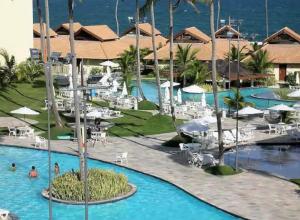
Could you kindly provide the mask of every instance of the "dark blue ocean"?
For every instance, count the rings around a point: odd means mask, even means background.
[[[221,19],[227,19],[230,15],[232,18],[244,20],[239,30],[245,35],[250,36],[257,35],[256,40],[261,40],[266,36],[265,19],[265,0],[221,0]],[[116,0],[82,0],[82,3],[76,0],[75,13],[75,20],[85,25],[100,24],[107,24],[116,31],[116,25],[114,15],[115,4]],[[300,0],[268,0],[269,4],[269,30],[270,34],[285,26],[289,27],[300,33]],[[190,26],[195,26],[199,28],[203,31],[209,34],[209,10],[207,6],[198,4],[199,14],[196,13],[188,4],[184,3],[177,10],[174,16],[175,32]],[[51,27],[57,27],[60,23],[67,22],[67,0],[49,0],[50,8],[50,23]],[[120,33],[130,26],[128,19],[129,16],[134,16],[135,4],[135,0],[119,0],[119,11],[118,15],[120,24]],[[156,26],[164,35],[168,35],[168,0],[160,0],[155,9],[156,21]],[[36,23],[37,20],[35,4],[34,5],[34,18]],[[148,15],[148,20],[150,23],[150,18]],[[140,0],[142,5],[143,0]]]

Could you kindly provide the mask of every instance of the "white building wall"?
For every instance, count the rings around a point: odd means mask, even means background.
[[[0,0],[0,27],[1,31],[0,36],[0,48],[7,50],[10,55],[14,55],[17,62],[21,62],[30,56],[29,49],[33,47],[33,9],[32,0]]]
[[[288,64],[287,67],[287,72],[286,70],[287,76],[289,73],[300,72],[300,64]],[[274,67],[273,72],[274,75],[276,80],[279,81],[279,66],[278,64],[274,64],[273,67]]]

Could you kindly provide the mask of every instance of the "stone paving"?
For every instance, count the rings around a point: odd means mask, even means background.
[[[123,165],[164,179],[171,182],[196,196],[197,197],[218,207],[249,219],[265,219],[269,220],[286,219],[299,219],[300,213],[300,196],[299,187],[289,182],[275,177],[246,171],[240,174],[232,176],[222,177],[213,176],[204,172],[202,169],[185,165],[179,162],[181,155],[173,148],[162,147],[161,143],[176,135],[173,133],[144,137],[129,137],[125,138],[109,137],[109,144],[104,145],[97,143],[94,148],[90,146],[88,149],[90,157],[97,158],[104,161],[113,162],[117,153],[127,151],[128,153],[128,163]],[[76,143],[68,141],[52,141],[53,149],[61,152],[72,153],[76,153]],[[27,140],[16,138],[2,136],[0,139],[0,144],[5,144],[20,145],[29,147],[32,146],[33,140]]]

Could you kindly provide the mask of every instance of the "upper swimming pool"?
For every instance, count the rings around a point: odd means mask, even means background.
[[[92,220],[142,220],[180,220],[185,219],[190,220],[203,219],[216,220],[239,219],[231,215],[197,199],[189,194],[169,183],[147,175],[111,164],[101,162],[94,160],[88,160],[89,167],[95,167],[113,170],[120,173],[121,172],[128,176],[129,181],[137,186],[138,190],[136,194],[129,198],[118,202],[100,205],[93,205],[89,206],[89,218]],[[1,200],[0,204],[0,208],[7,209],[14,213],[23,220],[39,220],[48,218],[48,201],[42,197],[40,193],[48,184],[48,176],[47,152],[37,150],[0,146],[0,196]],[[78,206],[53,203],[53,219],[64,220],[75,220],[84,219],[84,206]],[[79,163],[77,157],[64,154],[52,153],[53,163],[57,161],[60,165],[62,173],[69,170],[77,168]],[[39,174],[37,179],[32,180],[27,177],[28,171],[33,164],[37,167]],[[12,172],[8,170],[9,165],[14,162],[17,166],[17,172]]]
[[[290,101],[272,100],[261,99],[253,97],[250,95],[265,93],[272,91],[270,88],[242,88],[241,90],[241,94],[245,97],[245,101],[249,102],[254,103],[256,108],[265,109],[272,106],[283,103],[284,104],[290,105],[295,102]],[[144,92],[147,99],[153,102],[158,103],[158,98],[155,81],[151,80],[143,80],[142,83],[142,87]],[[227,108],[227,107],[223,101],[225,96],[229,96],[233,97],[233,92],[231,91],[224,91],[218,93],[219,105],[222,108]],[[183,92],[182,93],[182,97],[184,101],[187,100],[191,100],[200,101],[202,94],[190,94]],[[209,105],[214,105],[214,101],[213,94],[211,93],[206,93],[206,100]],[[133,95],[137,95],[137,91],[135,86],[133,90]],[[174,95],[178,94],[177,93],[178,87],[174,87]],[[163,91],[162,92],[164,95]]]

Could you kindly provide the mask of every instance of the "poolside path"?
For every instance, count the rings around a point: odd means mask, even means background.
[[[109,143],[104,146],[100,143],[96,144],[95,148],[89,146],[89,153],[90,157],[100,159],[104,161],[113,162],[117,153],[127,151],[128,153],[128,162],[125,166],[162,178],[173,183],[191,193],[197,197],[223,209],[250,219],[270,219],[274,220],[278,219],[299,219],[300,213],[300,193],[299,187],[291,183],[278,178],[247,171],[237,175],[224,177],[218,177],[205,173],[202,169],[185,165],[180,160],[181,155],[173,148],[162,147],[160,144],[176,135],[173,133],[142,137],[128,137],[124,138],[112,137],[109,138]],[[53,141],[52,148],[59,152],[76,153],[76,143],[68,141]],[[0,143],[32,147],[33,140],[1,136]]]

